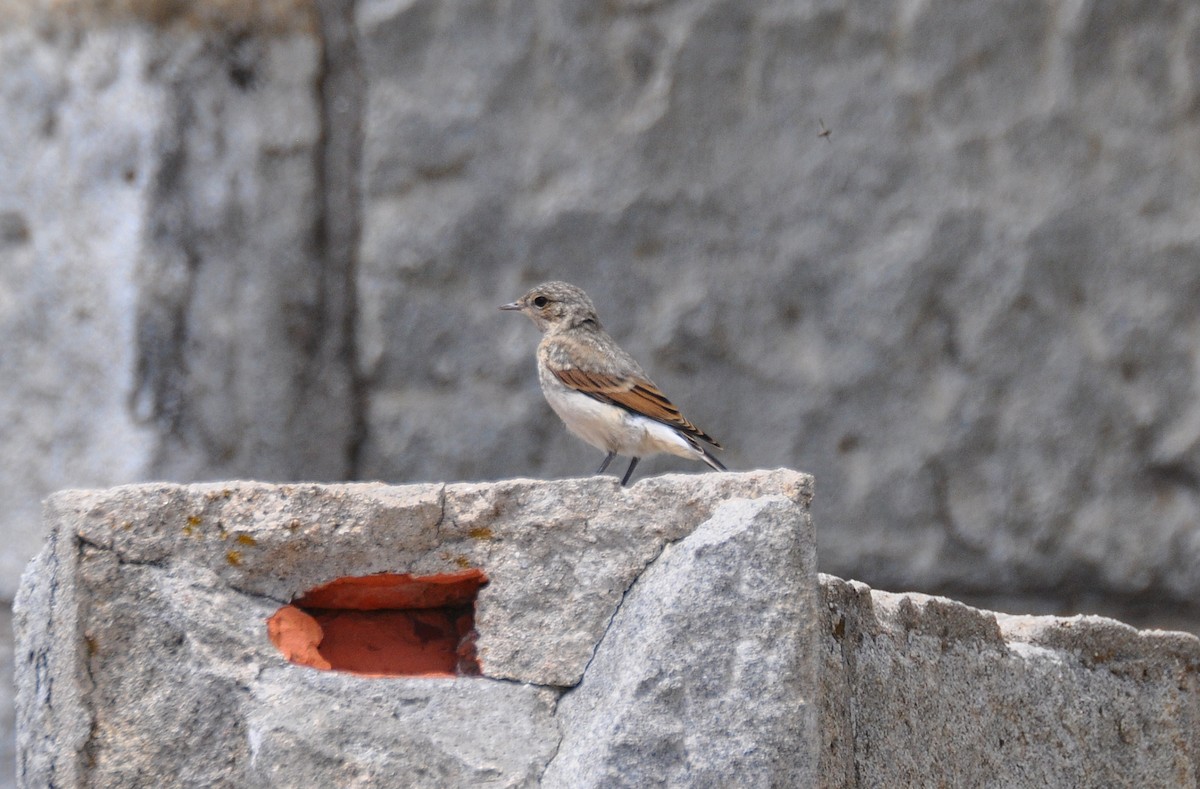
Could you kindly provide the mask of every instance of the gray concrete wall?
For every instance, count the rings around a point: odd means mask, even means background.
[[[564,434],[539,398],[531,371],[533,330],[493,307],[550,276],[576,281],[591,292],[607,324],[698,422],[726,443],[731,466],[810,468],[822,483],[823,560],[829,569],[897,586],[1015,594],[1083,591],[1184,601],[1197,593],[1198,456],[1195,297],[1200,290],[1200,221],[1196,217],[1200,21],[1189,3],[1131,4],[694,2],[627,6],[358,2],[267,13],[201,4],[178,18],[154,4],[8,9],[2,42],[3,183],[4,371],[5,596],[37,542],[37,499],[55,488],[157,477],[460,479],[587,473],[595,454]],[[647,473],[678,467],[658,459]]]
[[[12,601],[20,569],[42,540],[37,502],[55,489],[154,479],[470,480],[587,474],[599,460],[558,426],[533,384],[531,326],[494,308],[543,278],[566,278],[588,289],[611,330],[694,420],[725,443],[731,468],[798,466],[817,476],[822,568],[889,588],[935,590],[1016,611],[1096,611],[1197,629],[1200,555],[1200,216],[1200,15],[1192,3],[899,0],[692,0],[670,3],[311,2],[4,2],[0,2],[0,312],[0,603]],[[643,473],[685,468],[658,458]]]

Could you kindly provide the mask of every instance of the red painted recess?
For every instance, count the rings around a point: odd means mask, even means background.
[[[479,588],[489,580],[481,570],[472,569],[461,572],[424,576],[384,573],[369,576],[340,578],[313,589],[283,607],[267,620],[268,637],[290,662],[319,669],[343,671],[371,677],[421,676],[426,677],[476,676],[481,670],[475,653],[474,604]]]

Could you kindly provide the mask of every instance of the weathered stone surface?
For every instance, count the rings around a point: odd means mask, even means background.
[[[7,789],[14,786],[15,764],[15,728],[14,695],[15,688],[11,680],[14,670],[12,614],[9,606],[0,604],[0,680],[0,720],[0,787]]]
[[[1128,4],[1085,0],[1057,10],[1035,0],[793,2],[745,0],[563,5],[409,2],[97,2],[0,4],[0,285],[11,296],[0,303],[0,379],[2,527],[0,594],[7,596],[35,542],[36,500],[54,488],[160,477],[456,479],[581,473],[597,460],[556,425],[533,385],[530,327],[491,309],[542,277],[564,277],[587,287],[613,330],[696,420],[728,443],[732,466],[803,465],[826,482],[825,568],[895,587],[1065,595],[1082,590],[1169,600],[1194,599],[1200,567],[1200,418],[1193,304],[1200,293],[1197,116],[1200,20],[1187,3]],[[663,458],[646,470],[679,468]]]
[[[242,787],[363,786],[399,781],[414,786],[744,785],[903,786],[1191,786],[1200,774],[1200,641],[1188,634],[1140,631],[1106,619],[1005,616],[918,594],[889,594],[815,572],[807,476],[781,471],[661,477],[620,490],[613,479],[502,482],[489,485],[154,485],[61,493],[49,501],[50,541],[27,570],[15,611],[19,786],[157,786],[165,775],[189,785]],[[483,677],[475,679],[370,679],[291,666],[267,639],[266,620],[291,595],[334,577],[388,570],[425,574],[465,565],[479,566],[490,578],[475,606]]]
[[[179,3],[172,0],[0,0],[0,20],[8,24],[35,24],[45,28],[53,26],[101,27],[115,24],[148,23],[171,31],[205,29],[219,32],[240,34],[257,33],[311,32],[315,27],[313,2],[309,0],[205,0],[191,3]]]
[[[731,786],[760,787],[815,785],[817,773],[816,685],[816,545],[796,536],[808,515],[791,500],[772,497],[726,504],[689,536],[669,546],[628,591],[581,683],[561,698],[557,715],[565,736],[543,778],[547,787]]]
[[[256,703],[246,722],[253,776],[263,787],[360,786],[404,785],[417,787],[534,786],[560,735],[552,715],[558,691],[522,684],[474,679],[440,680],[366,680],[339,674],[323,674],[293,667],[264,673],[254,689]]]
[[[217,575],[190,562],[128,563],[113,551],[78,545],[69,532],[59,531],[57,561],[45,553],[33,564],[26,590],[50,592],[41,600],[19,598],[24,646],[34,654],[32,665],[24,663],[20,777],[23,786],[158,786],[166,777],[185,785],[241,787],[363,786],[398,780],[413,786],[465,786],[487,780],[503,786],[527,785],[541,772],[559,734],[551,716],[557,692],[521,684],[462,680],[376,680],[317,672],[288,665],[264,638],[264,621],[278,606],[276,601],[235,591]]]
[[[40,540],[38,499],[57,488],[117,484],[151,477],[188,479],[250,475],[260,478],[343,478],[348,472],[354,429],[346,324],[346,264],[318,242],[326,228],[321,162],[325,144],[321,45],[308,23],[282,28],[248,3],[79,3],[24,3],[31,18],[11,18],[21,10],[0,6],[0,288],[1,381],[0,490],[0,599],[11,600],[21,570]]]
[[[802,579],[813,576],[815,540],[807,514],[812,478],[784,470],[743,474],[672,475],[621,488],[612,478],[542,482],[517,480],[487,485],[267,485],[259,483],[130,486],[104,491],[67,491],[48,500],[51,540],[27,571],[17,603],[20,777],[24,785],[155,785],[165,775],[195,786],[364,786],[401,774],[418,786],[532,785],[557,749],[563,724],[553,716],[561,687],[578,683],[628,589],[670,542],[684,537],[720,510],[707,529],[730,531],[717,580],[739,579],[751,603],[769,588],[798,588],[772,609],[776,618],[805,604]],[[388,570],[422,575],[460,569],[464,565],[480,567],[490,580],[477,597],[475,622],[483,677],[476,680],[384,680],[328,675],[288,664],[267,638],[266,621],[288,599],[334,578]],[[803,648],[786,642],[766,656],[789,683],[803,681]],[[777,710],[805,709],[785,698]],[[764,738],[763,748],[780,748],[777,739]]]
[[[627,587],[668,543],[691,532],[723,499],[781,495],[805,507],[811,496],[811,477],[781,470],[738,474],[674,475],[650,479],[624,489],[611,477],[566,480],[550,485],[528,479],[486,484],[387,486],[377,484],[280,486],[257,483],[129,486],[106,491],[59,493],[48,502],[48,517],[88,544],[137,566],[175,560],[203,567],[233,589],[283,602],[334,578],[385,571],[430,574],[482,567],[491,581],[478,595],[476,621],[481,634],[476,647],[486,675],[549,685],[575,685]]]
[[[821,575],[824,650],[821,767],[824,787],[913,786],[1095,787],[1112,786],[1194,786],[1200,774],[1200,640],[1189,634],[1139,630],[1099,617],[1013,617],[977,610],[944,598],[878,592],[858,583]]]
[[[821,557],[826,569],[897,588],[1151,595],[1185,601],[1200,593],[1200,365],[1194,307],[1200,295],[1200,146],[1200,18],[1188,3],[1129,4],[1086,0],[1058,9],[1038,0],[792,2],[709,0],[669,3],[568,4],[549,13],[536,5],[370,1],[356,4],[366,94],[358,347],[371,383],[360,474],[385,478],[583,473],[596,463],[592,451],[563,432],[539,398],[532,370],[535,334],[526,323],[493,310],[543,278],[569,279],[587,288],[607,325],[693,418],[728,445],[732,467],[801,466],[823,481]],[[657,458],[648,469],[683,468]]]
[[[589,289],[610,328],[696,421],[726,443],[732,467],[803,466],[823,481],[823,568],[892,588],[922,588],[1046,609],[1110,609],[1131,595],[1162,611],[1200,595],[1200,364],[1194,306],[1200,296],[1200,143],[1200,19],[1190,2],[987,0],[727,0],[542,4],[374,0],[196,0],[0,0],[0,583],[0,599],[11,599],[21,567],[39,543],[37,501],[54,489],[152,479],[471,479],[587,473],[598,460],[557,425],[533,384],[530,327],[492,309],[542,278],[565,277]],[[656,458],[645,473],[682,467]]]
[[[43,539],[39,499],[63,487],[104,486],[150,478],[342,478],[348,475],[356,433],[347,327],[347,254],[336,248],[347,208],[326,209],[345,189],[322,186],[326,155],[347,133],[326,133],[321,80],[328,75],[309,3],[27,2],[0,2],[0,345],[0,601],[12,601],[22,569]],[[12,774],[12,731],[0,716],[0,783]],[[0,699],[13,692],[7,671],[0,678]]]

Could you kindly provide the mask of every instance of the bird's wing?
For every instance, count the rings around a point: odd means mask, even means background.
[[[702,440],[719,449],[721,445],[689,421],[652,382],[643,378],[572,369],[554,370],[555,376],[568,387],[606,403],[612,404],[667,425],[685,434]]]

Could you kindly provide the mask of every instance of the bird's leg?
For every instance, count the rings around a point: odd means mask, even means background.
[[[615,452],[609,451],[600,467],[595,473],[598,475],[604,473],[612,461],[616,456]]]
[[[626,486],[633,473],[635,467],[639,461],[639,457],[633,457],[621,482],[622,487]]]

